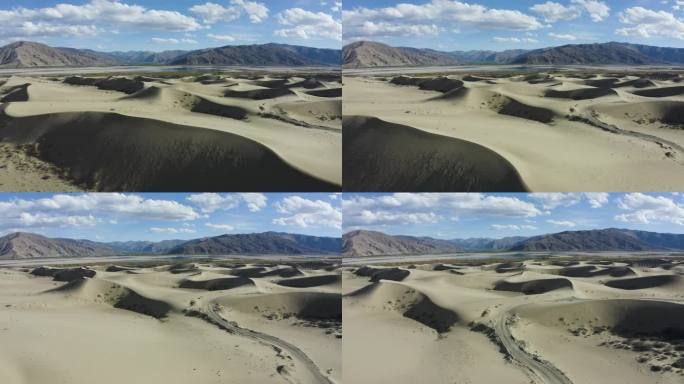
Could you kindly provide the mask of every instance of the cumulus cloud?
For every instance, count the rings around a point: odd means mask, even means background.
[[[618,207],[628,212],[615,216],[616,220],[621,222],[645,224],[656,223],[670,223],[678,225],[684,225],[684,204],[680,203],[669,197],[649,195],[641,193],[632,193],[622,196],[618,201]]]
[[[342,204],[344,215],[344,226],[347,228],[363,226],[374,226],[396,224],[435,222],[444,218],[437,212],[442,211],[449,211],[450,218],[454,219],[461,215],[465,216],[474,215],[526,218],[533,217],[543,214],[533,204],[514,197],[485,195],[476,193],[466,194],[436,193],[394,193],[396,194],[373,197],[365,196],[355,196],[343,199]]]
[[[563,20],[572,20],[577,18],[586,12],[594,22],[598,22],[602,21],[610,15],[610,8],[604,1],[588,0],[573,0],[567,6],[557,2],[549,1],[542,3],[533,5],[530,10],[539,15],[547,22],[552,23]]]
[[[213,40],[223,42],[232,42],[236,40],[233,36],[227,35],[221,35],[213,34],[209,33],[211,34],[207,34],[207,38],[208,37]]]
[[[575,6],[565,6],[556,2],[548,1],[545,3],[533,5],[530,10],[544,18],[545,21],[552,23],[561,20],[570,20],[578,18],[582,13],[581,9]]]
[[[379,36],[408,35],[417,35],[434,34],[440,30],[438,26],[448,26],[449,30],[465,28],[511,30],[535,30],[544,27],[535,17],[516,10],[488,8],[479,4],[471,4],[459,1],[443,0],[434,0],[421,4],[401,3],[391,7],[377,8],[358,7],[350,10],[343,10],[342,15],[344,26],[344,36],[346,40]]]
[[[573,193],[533,193],[529,196],[540,203],[544,209],[554,209],[560,206],[568,207],[576,204],[581,201],[581,195]]]
[[[207,24],[214,24],[220,22],[230,22],[239,19],[244,11],[247,15],[252,23],[259,23],[263,21],[268,17],[269,9],[262,3],[250,1],[238,0],[231,0],[229,6],[224,6],[220,4],[209,2],[202,4],[195,5],[190,8],[190,12],[202,18],[203,22]]]
[[[291,226],[305,228],[309,227],[322,226],[336,228],[341,228],[342,222],[342,213],[340,209],[332,204],[328,201],[307,199],[299,196],[288,196],[275,203],[275,207],[277,211],[281,216],[272,220],[273,224],[285,226]]]
[[[189,10],[194,14],[202,18],[203,22],[208,24],[212,24],[223,21],[224,22],[229,22],[238,19],[241,15],[242,9],[236,6],[231,6],[225,7],[219,4],[209,2],[192,6]]]
[[[577,223],[567,220],[547,220],[547,223],[552,224],[556,226],[565,227],[573,227],[577,226]]]
[[[229,210],[237,207],[243,202],[251,212],[257,212],[266,206],[268,199],[264,194],[258,193],[234,193],[228,194],[208,193],[192,194],[186,199],[200,209],[203,213],[211,213],[220,210]]]
[[[638,6],[629,8],[620,13],[619,19],[621,23],[630,25],[623,28],[616,29],[616,34],[624,36],[636,36],[646,38],[661,36],[679,39],[684,39],[684,23],[678,18],[671,13],[666,11],[655,11]]]
[[[100,33],[109,28],[135,28],[168,31],[193,31],[202,27],[194,18],[175,11],[151,9],[138,5],[130,4],[117,0],[91,0],[83,4],[60,3],[52,7],[36,8],[17,7],[10,10],[0,10],[0,37],[9,38],[32,36],[50,36],[56,34],[74,36],[94,35]]]
[[[232,225],[226,224],[222,224],[206,223],[205,225],[210,228],[215,230],[226,231],[230,231],[234,230],[234,227]]]
[[[585,193],[584,195],[592,208],[599,208],[606,204],[609,200],[609,194],[607,193]]]
[[[106,214],[110,216],[152,220],[183,221],[197,219],[201,217],[193,208],[171,200],[155,199],[148,199],[138,195],[107,193],[94,193],[92,194],[58,194],[47,198],[29,199],[17,199],[0,202],[0,228],[29,228],[95,225],[99,222],[98,216]]]
[[[283,25],[285,28],[278,29],[274,32],[277,36],[291,38],[309,39],[323,37],[337,40],[341,40],[342,36],[342,23],[331,15],[323,12],[313,12],[305,10],[301,8],[289,8],[278,14],[277,19],[279,24]]]
[[[573,41],[577,40],[577,37],[571,34],[559,34],[551,32],[552,33],[548,33],[548,36],[555,39],[560,40]]]
[[[493,224],[492,223],[491,228],[495,230],[507,230],[511,231],[530,230],[535,230],[538,228],[532,225],[526,225],[504,224]]]

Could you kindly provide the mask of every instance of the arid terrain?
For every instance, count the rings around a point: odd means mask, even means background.
[[[678,191],[684,188],[684,179],[678,177],[684,170],[684,88],[681,74],[675,70],[575,68],[545,68],[545,72],[534,71],[533,67],[509,69],[467,67],[443,73],[420,73],[417,68],[391,69],[350,71],[344,78],[344,160],[345,190],[352,191],[587,191]]]
[[[339,71],[301,72],[248,71],[238,72],[165,72],[106,74],[37,76],[28,70],[23,74],[15,74],[0,80],[0,191],[57,191],[80,190],[113,191],[204,191],[339,190],[341,186],[341,88]]]
[[[684,374],[684,262],[679,258],[607,259],[595,255],[585,258],[554,257],[537,260],[494,261],[434,260],[410,264],[402,262],[380,265],[368,265],[361,259],[346,263],[343,273],[344,341],[343,352],[345,381],[356,383],[484,383],[495,382],[518,383],[680,383]]]
[[[129,262],[125,265],[99,264],[80,266],[0,268],[0,375],[7,384],[50,383],[162,383],[341,383],[341,275],[334,259],[325,261],[244,263],[240,261],[182,263]]]

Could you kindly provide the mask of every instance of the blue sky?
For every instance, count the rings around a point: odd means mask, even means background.
[[[50,45],[93,49],[106,51],[192,49],[230,45],[276,42],[327,48],[341,48],[341,2],[332,0],[296,0],[292,1],[258,0],[175,0],[171,1],[153,0],[14,0],[0,2],[0,43],[5,44],[18,40],[39,41]]]
[[[77,238],[106,241],[188,239],[232,233],[248,233],[274,231],[339,237],[342,218],[339,194],[263,194],[259,193],[239,194],[126,194],[94,193],[90,194],[2,193],[0,199],[0,235],[18,231],[37,233],[52,237]]]
[[[572,230],[582,230],[612,228],[625,228],[668,233],[684,233],[684,195],[670,193],[656,194],[630,193],[626,194],[586,193],[487,194],[351,194],[345,193],[343,197],[343,232],[358,229],[375,230],[395,235],[425,236],[446,239],[479,237],[498,238],[509,236],[528,236]]]
[[[662,46],[684,47],[684,0],[518,0],[514,1],[494,0],[421,0],[389,1],[346,0],[344,4],[343,31],[345,44],[360,39],[380,41],[396,46],[410,46],[451,51],[456,50],[479,50],[530,49],[574,43],[588,43],[614,41],[622,41]]]

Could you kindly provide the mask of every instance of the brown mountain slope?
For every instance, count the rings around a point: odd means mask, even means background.
[[[68,48],[55,48],[42,44],[33,42],[19,41],[0,47],[0,67],[9,68],[37,67],[50,66],[88,66],[111,65],[119,64],[116,59],[107,55],[93,51]]]
[[[0,237],[0,259],[25,259],[36,258],[59,257],[99,256],[108,255],[112,255],[116,253],[113,249],[103,244],[100,244],[86,240],[56,239],[48,238],[37,234],[23,233],[19,232]]]
[[[458,60],[448,54],[436,51],[424,49],[392,47],[381,43],[365,41],[360,41],[347,45],[343,49],[343,67],[348,68],[379,67],[388,66],[410,66],[433,65],[447,65],[458,64]]]
[[[428,254],[432,253],[437,254],[459,252],[460,248],[444,240],[420,237],[400,236],[392,236],[379,232],[371,231],[360,230],[347,233],[343,236],[343,256],[347,257],[360,256],[385,255],[420,254]]]

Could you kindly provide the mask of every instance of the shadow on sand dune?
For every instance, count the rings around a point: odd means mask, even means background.
[[[289,165],[268,148],[254,141],[234,134],[109,113],[59,113],[16,118],[0,114],[0,136],[6,142],[30,147],[32,155],[63,169],[75,184],[89,190],[116,191],[265,191],[297,190],[302,191],[335,191],[339,187],[308,175]]]
[[[385,122],[376,118],[352,116],[343,118],[343,158],[344,189],[348,191],[402,191],[421,192],[519,191],[527,190],[516,169],[505,159],[496,153],[475,143],[429,133],[407,126]]]

